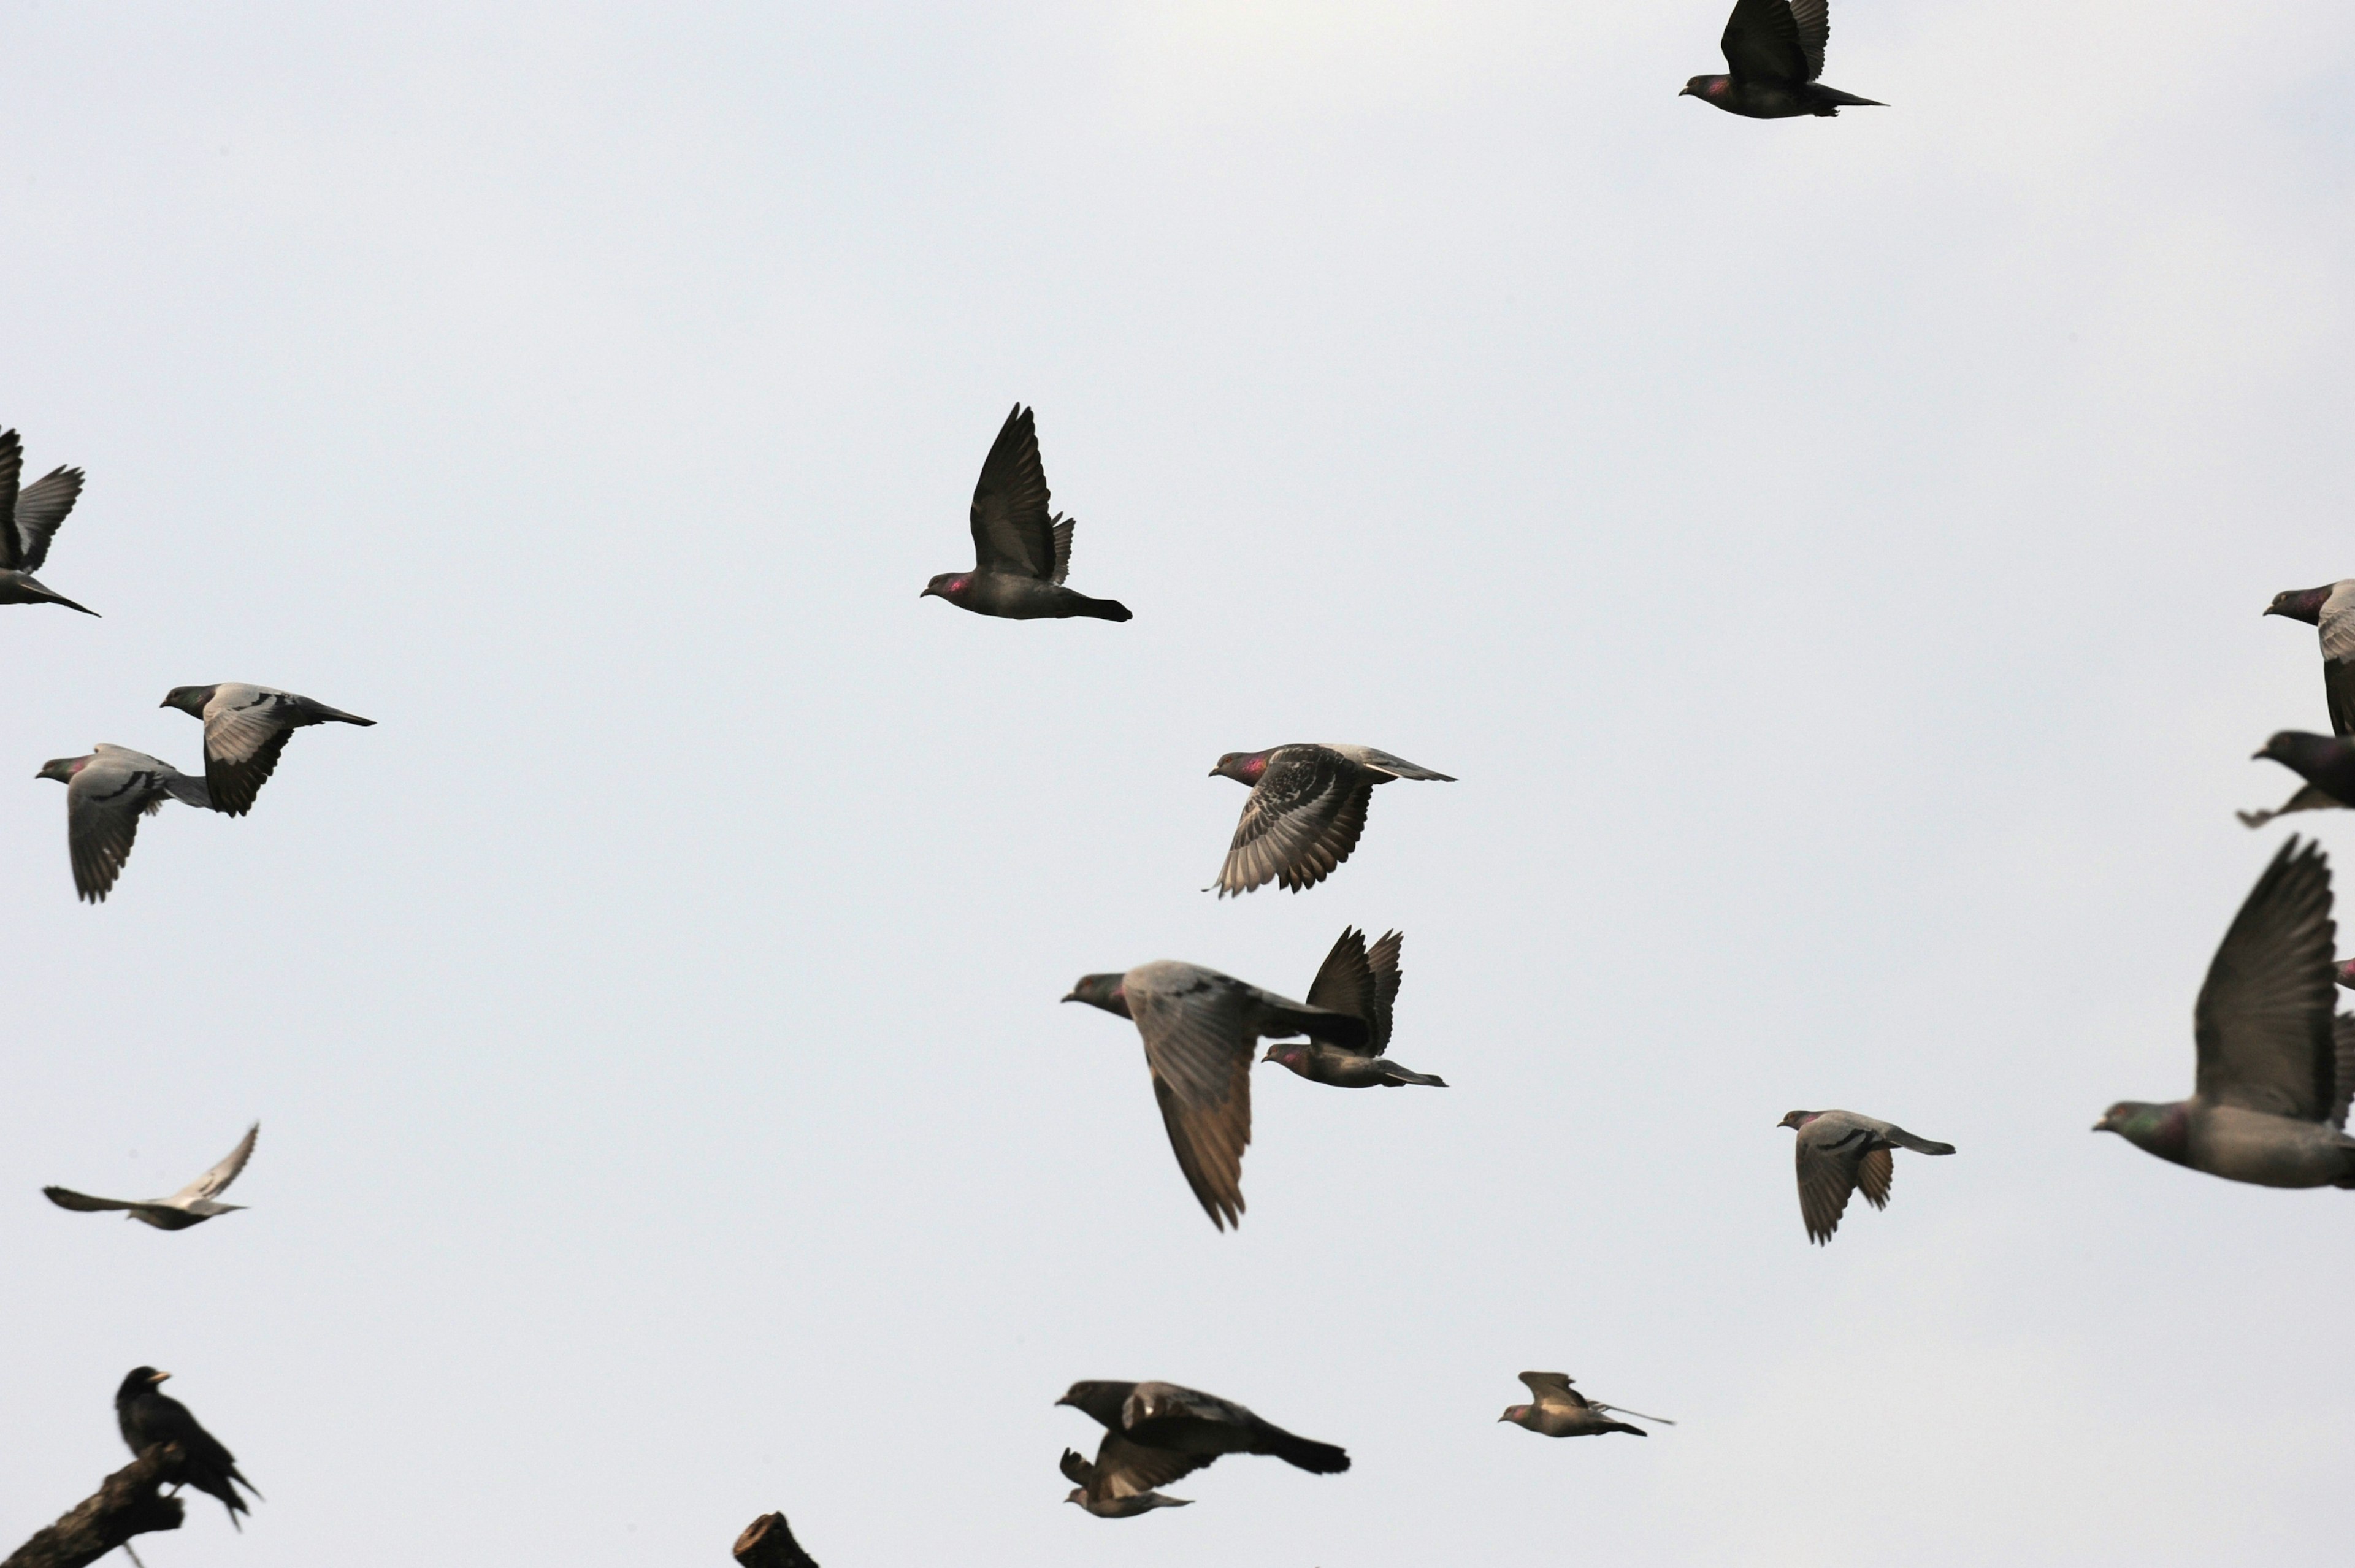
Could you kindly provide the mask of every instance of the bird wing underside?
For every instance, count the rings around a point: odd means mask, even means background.
[[[174,1204],[215,1198],[228,1188],[242,1171],[253,1150],[258,1136],[258,1125],[256,1122],[229,1154],[167,1200]]]
[[[1876,1210],[1887,1207],[1893,1178],[1893,1154],[1887,1148],[1868,1149],[1857,1165],[1857,1189]]]
[[[2329,872],[2319,846],[2293,838],[2286,843],[2238,912],[2213,959],[2195,1008],[2198,1093],[2210,1103],[2312,1121],[2323,1121],[2335,1099],[2336,1063],[2333,1019],[2337,990]]]
[[[30,572],[41,570],[53,538],[79,497],[85,477],[79,468],[61,467],[17,491],[13,508],[16,540],[21,558],[21,570]]]
[[[1248,892],[1274,879],[1286,890],[1300,891],[1316,885],[1349,856],[1362,832],[1373,780],[1346,759],[1324,747],[1305,747],[1273,762],[1246,801],[1218,882],[1221,895]]]
[[[43,1192],[54,1204],[69,1210],[86,1212],[124,1211],[137,1206],[133,1200],[122,1200],[95,1197],[56,1186],[43,1187]]]
[[[2320,645],[2325,666],[2326,692],[2333,732],[2341,736],[2355,734],[2355,588],[2339,584],[2324,602],[2318,623]]]
[[[1870,1136],[1863,1128],[1851,1129],[1834,1140],[1811,1140],[1805,1126],[1799,1130],[1796,1157],[1798,1190],[1805,1225],[1811,1242],[1827,1243],[1837,1229],[1857,1179],[1858,1168]]]
[[[1167,988],[1130,982],[1124,991],[1140,1031],[1167,1136],[1185,1178],[1204,1210],[1221,1229],[1238,1222],[1245,1206],[1240,1189],[1241,1161],[1250,1139],[1250,1072],[1255,1037],[1249,1029],[1248,992],[1231,978],[1197,974]]]
[[[1057,528],[1050,513],[1050,490],[1045,480],[1031,411],[1018,404],[1009,414],[986,459],[971,504],[970,523],[975,547],[977,570],[1017,574],[1040,580],[1059,581]],[[1068,558],[1068,525],[1061,541],[1061,553]]]
[[[1103,1495],[1117,1498],[1143,1495],[1174,1482],[1211,1464],[1218,1456],[1151,1448],[1133,1442],[1118,1433],[1107,1431],[1100,1443],[1093,1469],[1101,1481]]]
[[[1565,1404],[1580,1408],[1586,1408],[1590,1403],[1572,1386],[1572,1381],[1566,1373],[1543,1371],[1523,1371],[1518,1375],[1540,1403]]]

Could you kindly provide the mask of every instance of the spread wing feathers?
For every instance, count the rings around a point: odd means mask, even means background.
[[[109,766],[98,779],[91,778],[101,765],[93,762],[73,780],[68,790],[69,850],[79,897],[89,902],[103,901],[133,851],[139,817],[160,808],[161,797],[149,795],[149,774]]]
[[[2243,825],[2253,829],[2259,827],[2280,816],[2307,810],[2340,808],[2344,804],[2317,784],[2307,784],[2296,791],[2282,806],[2271,810],[2240,811],[2234,813]]]
[[[1211,1454],[1191,1454],[1143,1446],[1108,1430],[1100,1443],[1094,1465],[1084,1467],[1102,1478],[1102,1495],[1116,1498],[1138,1496],[1174,1482],[1211,1464],[1218,1456]],[[1064,1473],[1081,1486],[1093,1488],[1093,1483],[1074,1476],[1070,1462],[1072,1455],[1067,1456]]]
[[[2328,1124],[2343,1131],[2351,1103],[2355,1101],[2355,1014],[2339,1016],[2334,1021],[2334,1083]]]
[[[1319,883],[1350,855],[1363,830],[1373,780],[1349,762],[1326,748],[1313,747],[1292,752],[1271,764],[1246,801],[1218,882],[1221,896],[1248,892],[1274,879],[1286,890],[1301,891]]]
[[[23,459],[19,433],[12,429],[0,432],[0,518],[14,519],[19,489]],[[22,544],[16,528],[0,526],[0,570],[26,570]]]
[[[1364,933],[1356,927],[1346,928],[1329,951],[1306,994],[1307,1006],[1351,1015],[1372,1025],[1379,1002],[1379,987],[1369,960]]]
[[[12,510],[22,571],[37,571],[44,564],[52,539],[77,501],[85,479],[80,468],[59,467],[17,493]]]
[[[1064,583],[1069,570],[1075,520],[1069,517],[1056,517],[1052,523],[1053,565],[1050,581],[1058,585]]]
[[[1886,1208],[1893,1178],[1893,1157],[1891,1149],[1870,1149],[1858,1164],[1857,1187],[1866,1200],[1877,1210]]]
[[[1374,944],[1369,951],[1368,962],[1375,976],[1375,1009],[1369,1046],[1369,1054],[1379,1055],[1385,1051],[1391,1038],[1395,1000],[1403,978],[1399,961],[1402,944],[1402,933],[1393,929]]]
[[[1797,82],[1811,80],[1797,19],[1786,0],[1737,0],[1721,41],[1721,50],[1733,75],[1743,78]]]
[[[208,706],[204,729],[207,781],[215,808],[236,816],[250,812],[261,787],[272,775],[293,729],[277,710],[280,704],[265,695],[245,704]]]
[[[2333,732],[2341,735],[2355,733],[2355,584],[2340,584],[2326,598],[2318,620],[2318,635],[2325,666],[2326,688]]]
[[[229,1155],[167,1200],[176,1204],[188,1200],[211,1199],[227,1189],[241,1172],[251,1155],[258,1137],[258,1125],[256,1122]]]
[[[2318,844],[2287,840],[2238,912],[2215,955],[2194,1009],[2198,1050],[2197,1093],[2208,1102],[2313,1121],[2324,1120],[2332,1103],[2335,1076],[2333,1019],[2336,994],[2329,869]]]
[[[1858,1128],[1836,1142],[1810,1141],[1803,1126],[1796,1141],[1797,1186],[1805,1227],[1811,1241],[1819,1244],[1828,1242],[1837,1229],[1856,1182],[1862,1147],[1869,1135]]]
[[[1250,1075],[1254,1040],[1248,988],[1228,977],[1198,976],[1169,987],[1127,984],[1124,993],[1144,1040],[1147,1062],[1173,1152],[1196,1198],[1220,1230],[1238,1222],[1245,1206],[1240,1189],[1240,1163],[1250,1138]]]
[[[976,569],[1044,579],[1053,571],[1058,549],[1049,507],[1050,494],[1039,455],[1032,411],[1017,403],[986,456],[972,501],[970,519],[976,552]]]
[[[1828,33],[1828,0],[1791,0],[1790,6],[1806,67],[1806,80],[1814,81],[1822,75]]]
[[[135,1206],[133,1201],[97,1198],[57,1186],[47,1186],[41,1190],[52,1202],[68,1210],[89,1212],[129,1210]]]
[[[1582,1408],[1587,1407],[1590,1402],[1572,1386],[1572,1379],[1565,1372],[1523,1371],[1518,1375],[1540,1403],[1565,1403]]]

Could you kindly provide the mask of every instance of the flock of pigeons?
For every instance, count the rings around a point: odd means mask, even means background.
[[[2355,965],[2336,962],[2328,865],[2318,847],[2290,838],[2241,907],[2214,957],[2195,1007],[2196,1082],[2187,1100],[2114,1104],[2095,1125],[2160,1157],[2227,1179],[2279,1187],[2355,1187],[2355,1141],[2343,1130],[2355,1087],[2355,1015],[2336,1016],[2336,987],[2355,986]],[[1262,1061],[1327,1087],[1447,1086],[1390,1058],[1403,935],[1342,932],[1299,1002],[1200,965],[1166,960],[1082,976],[1066,997],[1135,1022],[1172,1152],[1193,1195],[1220,1231],[1241,1221],[1241,1159],[1251,1136],[1251,1071]],[[163,702],[204,722],[204,777],[112,744],[45,764],[38,774],[68,784],[69,850],[80,898],[102,901],[128,859],[138,820],[171,800],[237,816],[249,812],[294,729],[372,721],[282,689],[228,683],[175,688]],[[1165,1382],[1080,1381],[1060,1398],[1104,1429],[1092,1460],[1068,1448],[1060,1460],[1074,1502],[1097,1517],[1123,1519],[1187,1503],[1157,1489],[1231,1454],[1268,1455],[1316,1475],[1349,1468],[1343,1448],[1294,1435],[1232,1401]],[[1396,779],[1453,783],[1452,777],[1366,745],[1321,742],[1223,754],[1210,772],[1251,791],[1213,886],[1222,899],[1274,884],[1298,893],[1323,882],[1357,848],[1373,789]],[[988,451],[970,506],[975,566],[933,577],[922,592],[991,617],[1132,619],[1126,606],[1066,587],[1075,523],[1051,509],[1031,410],[1016,405]],[[1870,101],[1821,84],[1828,0],[1737,0],[1721,43],[1731,72],[1691,78],[1683,93],[1746,117],[1828,116]],[[2299,773],[2307,784],[2277,811],[2240,814],[2253,828],[2288,811],[2355,806],[2355,579],[2277,595],[2266,611],[2318,626],[2333,735],[2280,731],[2257,752]],[[1791,1112],[1801,1221],[1811,1243],[1828,1243],[1855,1192],[1885,1208],[1897,1149],[1945,1157],[1955,1148],[1873,1116],[1837,1109]],[[84,483],[73,467],[21,485],[22,447],[14,430],[0,433],[0,602],[87,610],[34,578]],[[173,1443],[181,1456],[170,1478],[219,1499],[236,1522],[251,1490],[229,1450],[157,1386],[170,1374],[139,1366],[115,1394],[120,1431],[135,1455]],[[134,1201],[47,1187],[50,1200],[73,1211],[120,1211],[161,1230],[183,1230],[239,1208],[218,1200],[252,1156],[258,1124],[221,1162],[173,1196]],[[1587,1399],[1562,1372],[1522,1371],[1530,1397],[1499,1417],[1550,1437],[1647,1433],[1634,1422],[1674,1423]]]

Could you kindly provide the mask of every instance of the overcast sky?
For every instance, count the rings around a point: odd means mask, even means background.
[[[2275,592],[2351,574],[2355,15],[2334,4],[1841,3],[1826,80],[1893,107],[1757,123],[1675,96],[1717,59],[1721,6],[1250,0],[1038,5],[37,5],[14,2],[0,76],[0,421],[91,477],[42,578],[104,615],[0,611],[0,857],[12,961],[0,1092],[0,1548],[51,1520],[125,1460],[109,1401],[129,1367],[155,1363],[267,1495],[240,1537],[201,1496],[149,1568],[717,1563],[749,1519],[780,1508],[821,1563],[1364,1568],[1567,1554],[1632,1564],[1819,1563],[1832,1530],[1922,1565],[2324,1560],[2340,1549],[2355,1441],[2355,1195],[2232,1186],[2086,1132],[2107,1103],[2190,1092],[2190,1006],[2217,938],[2289,825],[2355,852],[2355,821],[2234,822],[2296,783],[2247,753],[2277,727],[2327,728],[2312,632],[2258,613]],[[1406,932],[1396,1051],[1453,1088],[1348,1094],[1263,1070],[1240,1232],[1214,1232],[1175,1169],[1131,1026],[1057,999],[1081,973],[1186,958],[1296,995],[1348,923]],[[48,759],[111,741],[198,767],[199,731],[163,692],[218,679],[282,685],[380,721],[301,733],[249,819],[164,810],[103,907],[76,904]],[[1078,1378],[1167,1379],[1220,1392],[1356,1457],[1342,1477],[1238,1458],[1171,1488],[1198,1506],[1124,1523],[1064,1508],[1056,1456],[1098,1434],[1054,1398]],[[1206,895],[1244,793],[1205,771],[1220,752],[1305,739],[1371,743],[1462,780],[1382,788],[1355,858],[1309,894]],[[964,509],[987,443],[1016,400],[1033,404],[1056,505],[1079,518],[1071,585],[1131,605],[1133,624],[992,622],[916,595],[972,559]],[[1833,1104],[1889,1117],[1962,1152],[1899,1161],[1892,1206],[1806,1243],[1781,1115]],[[136,1197],[176,1189],[262,1121],[239,1213],[179,1235],[51,1208],[43,1183]],[[1595,1396],[1678,1419],[1649,1438],[1552,1443],[1496,1422],[1523,1368],[1565,1369]]]

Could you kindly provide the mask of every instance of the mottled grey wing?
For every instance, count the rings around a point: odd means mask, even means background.
[[[1156,1096],[1174,1154],[1197,1199],[1220,1229],[1237,1223],[1245,1206],[1240,1189],[1241,1160],[1251,1137],[1250,1076],[1255,1037],[1248,1029],[1248,996],[1239,983],[1200,970],[1170,986],[1139,985],[1133,976],[1123,991],[1142,1036]]]
[[[1806,68],[1805,80],[1817,80],[1823,72],[1828,29],[1828,0],[1790,0],[1790,7]]]
[[[1011,411],[987,455],[973,496],[970,517],[978,570],[1047,579],[1054,568],[1057,550],[1049,508],[1050,492],[1043,473],[1031,411],[1018,404]]]
[[[92,762],[71,780],[67,791],[69,856],[79,897],[91,902],[103,901],[132,852],[140,816],[155,811],[161,802],[147,798],[151,774],[136,767]]]
[[[1733,75],[1743,78],[1796,82],[1811,80],[1796,19],[1787,0],[1736,0],[1721,39],[1721,48]]]
[[[250,811],[262,784],[272,775],[293,730],[280,712],[281,699],[275,693],[261,693],[239,704],[208,703],[204,724],[206,780],[213,808],[236,816]]]
[[[1797,1135],[1796,1156],[1797,1185],[1804,1222],[1811,1242],[1827,1243],[1838,1227],[1854,1187],[1865,1134],[1859,1129],[1849,1131],[1840,1140],[1810,1139],[1807,1126],[1802,1126]]]
[[[54,535],[74,506],[83,485],[84,475],[79,468],[60,467],[18,492],[13,508],[25,571],[37,571],[44,563]]]
[[[1877,1210],[1886,1208],[1893,1180],[1893,1155],[1890,1149],[1870,1149],[1863,1155],[1857,1167],[1857,1189]]]
[[[2355,1102],[2355,1014],[2339,1016],[2334,1021],[2334,1083],[2328,1125],[2344,1131],[2351,1100]]]
[[[1589,1402],[1572,1386],[1572,1381],[1566,1373],[1541,1371],[1523,1371],[1518,1375],[1540,1403],[1561,1403],[1581,1407],[1588,1405]]]
[[[42,1189],[44,1195],[59,1207],[77,1211],[105,1211],[127,1210],[135,1206],[133,1201],[97,1198],[56,1186],[47,1186]]]
[[[14,429],[0,432],[0,519],[14,519],[21,476],[23,459],[20,437]],[[22,541],[16,527],[0,527],[0,570],[25,570]]]
[[[2324,1120],[2332,1103],[2335,1074],[2333,1015],[2336,993],[2329,870],[2319,845],[2293,838],[2286,841],[2238,912],[2216,954],[2196,1004],[2197,1093],[2208,1102],[2313,1121]]]
[[[2326,692],[2334,734],[2355,735],[2355,583],[2336,586],[2323,604],[2318,622],[2319,641],[2325,667]]]
[[[1315,886],[1348,857],[1362,832],[1373,780],[1359,767],[1324,746],[1287,747],[1267,768],[1246,801],[1218,881],[1220,896],[1248,892],[1273,880],[1293,891]]]
[[[253,1150],[258,1136],[258,1121],[250,1128],[234,1149],[212,1168],[166,1200],[176,1204],[188,1200],[215,1198],[230,1185],[242,1171]]]
[[[1141,1495],[1178,1480],[1212,1463],[1217,1455],[1184,1453],[1142,1446],[1116,1432],[1107,1431],[1100,1443],[1093,1469],[1101,1477],[1104,1495],[1117,1498]]]

